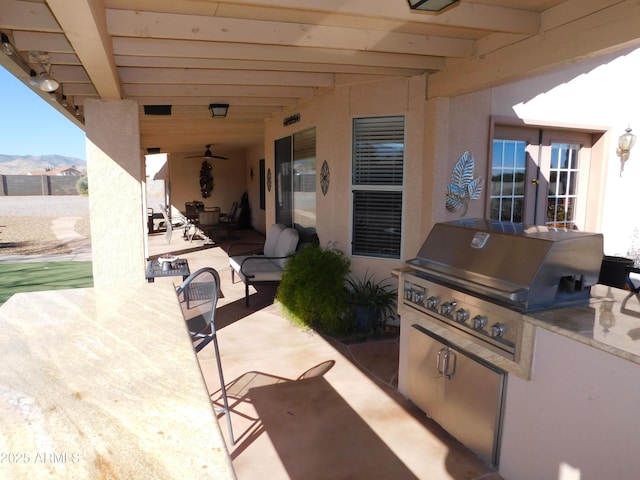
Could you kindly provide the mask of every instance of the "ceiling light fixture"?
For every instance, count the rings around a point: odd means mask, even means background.
[[[229,105],[230,104],[210,104],[209,107],[210,112],[212,117],[215,118],[222,118],[226,117],[228,111]]]
[[[459,0],[408,0],[409,5],[412,10],[418,10],[430,12],[440,12],[449,7],[459,2]]]
[[[45,92],[53,92],[59,87],[59,83],[54,79],[45,71],[43,71],[36,75],[34,70],[32,73],[29,83],[34,86]]]
[[[0,34],[1,38],[1,41],[3,46],[3,50],[6,55],[11,56],[13,53],[12,46],[7,35],[3,33]]]
[[[38,63],[41,68],[41,72],[34,77],[32,73],[29,83],[34,86],[45,92],[51,92],[57,90],[59,87],[59,82],[49,75],[50,68],[49,57],[49,53],[37,51],[31,51],[29,55],[31,63]]]
[[[29,84],[47,93],[55,91],[59,87],[59,83],[49,75],[48,71],[50,67],[48,54],[43,52],[30,52],[29,56],[31,62],[40,64],[42,68],[42,72],[38,75],[26,60],[24,60],[11,43],[8,37],[5,33],[1,33],[0,38],[2,45],[3,52],[9,56],[13,56],[15,62],[20,63],[23,69],[30,74]]]

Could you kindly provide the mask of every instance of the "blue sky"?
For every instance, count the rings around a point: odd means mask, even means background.
[[[0,65],[0,110],[3,114],[0,130],[0,154],[21,156],[30,155],[48,155],[53,154],[86,160],[85,143],[85,135],[83,130],[79,128]]]

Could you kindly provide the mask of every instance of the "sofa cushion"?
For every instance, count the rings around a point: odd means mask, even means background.
[[[282,224],[274,224],[269,230],[266,237],[263,249],[264,255],[268,257],[272,257],[276,256],[275,252],[279,237],[281,233],[286,227]]]
[[[287,257],[295,253],[299,238],[298,232],[293,228],[287,228],[281,232],[275,251],[275,257]],[[287,259],[274,260],[282,268],[285,264]]]
[[[230,265],[239,275],[244,282],[248,278],[250,282],[272,282],[281,280],[282,270],[280,266],[273,261],[261,256],[242,255],[230,257]]]

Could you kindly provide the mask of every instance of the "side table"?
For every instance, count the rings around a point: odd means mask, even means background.
[[[146,278],[149,283],[153,283],[156,277],[182,276],[183,281],[191,274],[187,259],[179,259],[172,263],[168,263],[168,268],[163,269],[162,264],[157,259],[149,260],[146,271]]]

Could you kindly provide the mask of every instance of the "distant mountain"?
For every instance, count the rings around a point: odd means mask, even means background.
[[[42,171],[55,168],[63,167],[67,168],[74,167],[82,172],[86,172],[86,161],[78,158],[55,155],[25,156],[4,155],[0,154],[0,174],[9,175],[25,175],[33,171]]]

